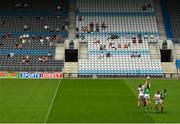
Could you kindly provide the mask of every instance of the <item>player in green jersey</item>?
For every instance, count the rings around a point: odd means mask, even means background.
[[[146,108],[146,105],[148,109],[149,107],[152,108],[151,105],[150,91],[151,83],[148,81],[146,81],[146,86],[144,90],[144,105]]]
[[[165,97],[166,99],[167,94],[167,90],[165,89],[160,93],[161,99],[161,112],[165,111],[164,102]]]

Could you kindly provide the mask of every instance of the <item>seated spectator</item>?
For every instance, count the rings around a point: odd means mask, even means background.
[[[101,31],[99,29],[100,27],[98,21],[96,24],[96,32],[97,32]]]
[[[131,47],[131,45],[132,44],[128,43],[128,47]]]
[[[119,39],[119,36],[117,35],[112,34],[110,37],[109,36],[107,40],[111,39],[112,40]]]
[[[116,47],[114,43],[112,43],[112,47],[110,48],[114,48],[116,51]]]
[[[49,60],[48,61],[48,56],[46,56],[43,58],[43,62],[48,62]]]
[[[140,39],[139,38],[138,43],[143,43],[142,39]]]
[[[38,61],[41,62],[43,62],[43,58],[41,57],[39,57]]]
[[[104,52],[101,52],[99,58],[100,60],[100,58],[104,58]]]
[[[76,33],[75,37],[78,39],[79,39],[79,33]]]
[[[26,63],[26,62],[24,58],[23,57],[22,64],[25,65]]]
[[[100,41],[98,38],[94,38],[94,42],[92,43],[98,43],[99,45]]]
[[[11,57],[9,58],[14,57],[15,53],[14,52],[10,52],[8,55],[8,57]]]
[[[69,20],[67,18],[65,21],[65,25],[69,26]]]
[[[140,53],[139,55],[138,52],[133,52],[133,55],[132,53],[131,58],[141,57]]]
[[[143,11],[147,10],[147,9],[146,5],[143,5],[142,10],[145,10]]]
[[[148,35],[145,34],[144,37],[144,39],[148,39]]]
[[[120,43],[119,45],[118,43],[118,48],[122,48]]]
[[[59,11],[61,10],[61,6],[59,5],[58,4],[56,8],[58,12]]]
[[[108,28],[105,24],[105,22],[102,22],[101,27],[102,30],[106,30],[104,29]]]
[[[27,25],[23,25],[23,30],[25,31],[27,31],[31,28]]]
[[[103,44],[100,44],[100,48],[98,49],[103,50],[104,50]]]
[[[111,53],[109,51],[106,55],[107,58],[111,57]]]
[[[1,25],[2,27],[5,23],[5,21],[1,21]]]
[[[142,35],[140,34],[138,34],[138,39],[142,39]]]
[[[77,32],[79,32],[79,28],[77,26],[76,31]]]
[[[109,48],[113,47],[112,46],[112,42],[109,43]]]
[[[44,28],[45,30],[49,30],[51,28],[47,25],[45,25]]]
[[[103,47],[103,50],[106,50],[106,45],[104,43]]]
[[[82,16],[79,16],[78,21],[82,21]]]
[[[132,38],[132,40],[137,38],[136,37],[136,36],[133,35]]]
[[[83,33],[81,33],[80,37],[83,42],[85,39],[85,37]]]
[[[132,40],[133,44],[136,43],[136,39],[134,39]]]
[[[51,51],[49,51],[47,56],[50,57],[52,57],[52,55]]]
[[[124,44],[124,48],[128,48],[128,45],[126,44]]]
[[[42,45],[44,44],[44,39],[40,38],[42,39],[39,40]]]
[[[147,5],[148,8],[152,8],[152,5],[150,1]]]
[[[68,25],[65,25],[65,30],[68,31],[69,29]]]
[[[90,32],[94,32],[94,23],[92,21],[89,25],[90,28]]]
[[[1,39],[3,39],[8,40],[12,38],[12,34],[8,33],[7,34],[3,34],[1,37]]]
[[[88,26],[84,26],[83,29],[84,32],[89,32]]]

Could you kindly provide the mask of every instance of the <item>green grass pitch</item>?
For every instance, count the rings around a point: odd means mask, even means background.
[[[166,88],[168,91],[168,95],[166,100],[167,112],[165,113],[156,113],[154,109],[150,110],[138,109],[137,106],[137,85],[145,80],[143,79],[105,79],[107,80],[97,79],[65,80],[10,80],[12,79],[6,80],[0,79],[0,123],[10,122],[11,123],[15,122],[20,123],[20,122],[29,123],[42,123],[46,122],[53,123],[75,123],[114,123],[137,122],[135,123],[144,122],[156,122],[160,123],[167,122],[180,122],[180,80],[168,80],[152,79],[151,97],[155,92],[156,90],[160,90]]]

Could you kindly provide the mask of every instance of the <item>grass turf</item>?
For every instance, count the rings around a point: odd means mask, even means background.
[[[143,79],[139,80],[132,79],[120,80],[109,80],[92,80],[84,79],[82,80],[61,80],[61,82],[58,80],[0,80],[0,122],[45,122],[47,119],[47,122],[75,122],[79,123],[84,122],[103,122],[107,123],[118,122],[180,122],[180,108],[179,110],[180,100],[178,98],[180,95],[180,80],[152,80],[151,97],[157,89],[161,89],[166,88],[168,91],[168,96],[166,100],[167,104],[167,113],[157,113],[153,110],[149,110],[137,109],[137,87],[140,82],[144,81]],[[59,89],[55,92],[58,85],[59,83]]]

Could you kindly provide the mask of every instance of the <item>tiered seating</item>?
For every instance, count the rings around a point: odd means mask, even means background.
[[[121,2],[119,2],[116,0],[86,0],[86,2],[83,0],[77,0],[77,8],[81,14],[81,12],[84,13],[91,13],[95,12],[93,13],[102,12],[108,13],[115,12],[131,12],[129,13],[136,12],[143,12],[142,8],[143,6],[143,5],[147,4],[152,3],[152,0],[121,0]],[[147,12],[154,12],[154,10],[155,9],[151,8],[146,11]]]
[[[86,2],[82,0],[79,0],[76,2],[80,4],[76,5],[80,8],[77,14],[77,19],[76,23],[79,30],[80,37],[80,41],[88,42],[88,50],[89,60],[83,60],[83,59],[79,61],[79,71],[81,75],[91,75],[95,74],[100,75],[147,75],[161,76],[163,72],[161,66],[160,60],[151,60],[148,46],[148,42],[156,41],[159,37],[152,1],[140,1],[142,0],[134,1],[124,1],[126,0],[118,1],[113,1],[109,2],[106,0],[102,0],[90,1]],[[142,10],[143,5],[148,3],[151,2],[151,8],[147,10]],[[94,23],[94,29],[90,31],[83,30],[84,27],[88,27],[88,30],[90,30],[90,23]],[[102,23],[106,25],[105,29],[100,28]],[[96,30],[96,24],[99,23],[99,31]],[[109,38],[113,35],[119,36],[114,39]],[[97,6],[101,4],[103,5],[101,7]],[[81,39],[83,35],[85,38]]]
[[[92,22],[95,26],[98,22],[99,26],[100,25],[104,22],[108,28],[107,28],[104,30],[99,30],[102,32],[132,32],[149,33],[154,33],[158,34],[157,24],[156,23],[156,19],[154,15],[150,16],[137,16],[133,14],[129,14],[121,15],[122,14],[108,15],[109,16],[105,15],[105,17],[103,14],[98,15],[94,15],[94,17],[92,13],[92,15],[83,16],[83,20],[82,21],[77,21],[77,25],[80,27],[85,26],[90,26],[88,25]],[[95,29],[95,27],[94,26],[94,31]],[[78,16],[77,19],[78,20]]]
[[[68,4],[67,0],[45,0],[41,1],[33,0],[2,0],[0,6],[0,15],[8,16],[13,15],[15,16],[20,15],[39,16],[50,15],[48,16],[67,15],[68,13]],[[57,6],[60,6],[60,11],[57,10]]]
[[[22,55],[15,55],[15,56],[11,58],[6,55],[0,55],[0,70],[3,71],[38,71],[36,72],[52,71],[56,72],[61,71],[63,70],[64,62],[63,60],[55,60],[52,58],[50,58],[48,62],[42,62],[38,61],[38,58],[42,56],[38,56],[36,55],[32,56],[30,55],[29,63],[28,65],[22,64],[24,56]]]
[[[180,17],[180,9],[178,5],[177,7],[177,3],[180,1],[176,0],[166,0],[162,2],[168,2],[163,4],[167,4],[167,7],[169,7],[165,9],[168,9],[167,14],[170,14],[168,15],[170,18],[170,22],[166,22],[166,23],[170,23],[168,24],[173,26],[171,27],[166,27],[168,28],[166,29],[172,31],[170,32],[174,35],[174,39],[175,38],[180,38],[180,23],[179,25]],[[173,37],[169,37],[169,38],[173,38]],[[170,28],[171,28],[173,29],[171,30]]]
[[[13,2],[9,0],[0,5],[0,33],[1,37],[0,42],[0,71],[38,71],[42,72],[47,71],[62,71],[64,67],[64,60],[55,60],[54,57],[55,51],[55,47],[57,42],[61,41],[68,36],[68,32],[66,26],[68,26],[68,1],[63,0],[59,2],[60,1],[54,0],[51,1],[47,0],[43,1],[43,3],[39,2],[39,3],[35,0],[27,2],[22,0],[17,2],[18,1]],[[15,8],[15,4],[17,5]]]
[[[64,25],[65,21],[68,18],[65,16],[58,17],[56,16],[45,16],[41,17],[35,16],[21,16],[23,17],[15,16],[2,16],[1,18],[0,16],[0,20],[5,22],[4,24],[0,26],[0,32],[24,32],[24,30],[23,26],[25,26],[25,25],[29,27],[26,32],[67,32],[66,30],[62,30],[62,26]],[[48,25],[50,28],[50,30],[46,30],[45,31],[44,26]]]

